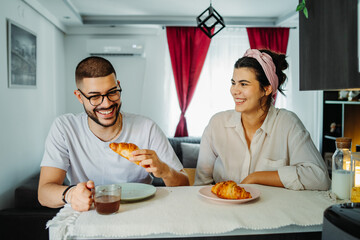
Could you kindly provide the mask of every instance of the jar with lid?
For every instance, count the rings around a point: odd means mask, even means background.
[[[351,143],[352,139],[346,137],[336,138],[336,150],[332,157],[332,191],[337,197],[337,198],[345,200],[349,200],[350,198],[351,189],[353,184],[353,175],[351,165]]]

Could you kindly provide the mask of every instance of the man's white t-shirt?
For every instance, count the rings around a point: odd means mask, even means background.
[[[45,150],[41,164],[42,167],[47,166],[62,169],[67,172],[67,177],[71,184],[93,180],[95,185],[99,185],[128,182],[152,183],[152,178],[144,168],[133,163],[113,151],[108,145],[112,142],[121,142],[134,143],[141,149],[147,149],[154,150],[157,154],[160,160],[166,163],[172,168],[178,171],[184,168],[172,148],[167,138],[159,127],[151,120],[145,117],[139,115],[121,112],[123,124],[121,132],[118,138],[110,142],[104,142],[97,138],[91,131],[88,124],[87,114],[84,112],[76,115],[72,114],[66,114],[59,117],[55,120],[51,128],[45,144]]]

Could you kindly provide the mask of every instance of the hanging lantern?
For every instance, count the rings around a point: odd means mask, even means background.
[[[197,17],[197,27],[199,27],[210,39],[214,36],[225,27],[225,24],[223,18],[212,6],[210,2],[210,7],[208,8]],[[216,31],[215,30],[216,25],[221,27]]]

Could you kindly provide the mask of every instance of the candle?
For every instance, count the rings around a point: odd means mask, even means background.
[[[360,187],[360,166],[355,166],[355,179],[354,186],[356,187]]]
[[[353,187],[351,193],[351,202],[356,203],[360,203],[360,187]]]
[[[356,153],[352,153],[352,171],[354,175],[353,180],[353,186],[351,190],[351,202],[358,203],[360,203],[360,153],[358,152],[354,152]]]

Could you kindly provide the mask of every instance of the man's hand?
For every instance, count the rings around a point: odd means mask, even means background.
[[[140,163],[139,165],[145,168],[147,172],[152,173],[155,177],[162,178],[166,186],[189,186],[189,180],[187,175],[184,170],[177,171],[169,166],[164,162],[159,159],[155,151],[147,149],[141,149],[132,152],[132,156],[129,160],[134,162],[139,161]]]
[[[89,181],[87,182],[79,183],[74,187],[69,190],[68,197],[68,201],[73,209],[80,212],[89,210],[93,202],[92,190],[95,186],[93,181]]]
[[[133,162],[135,162],[139,161],[140,163],[139,165],[145,168],[147,172],[152,173],[155,177],[162,178],[169,174],[170,170],[169,166],[165,163],[160,160],[157,155],[155,151],[146,149],[140,149],[142,150],[137,150],[132,152],[132,156],[129,160]]]

